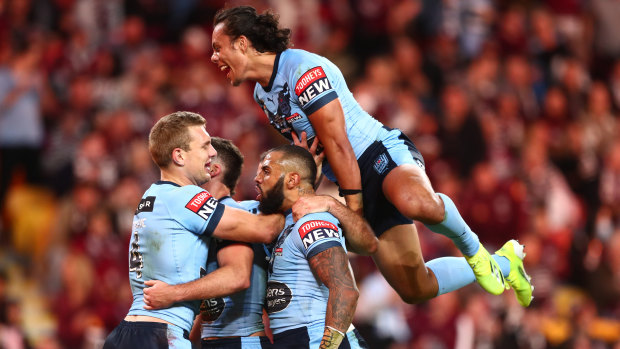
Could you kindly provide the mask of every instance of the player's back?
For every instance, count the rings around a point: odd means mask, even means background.
[[[211,322],[202,322],[202,338],[219,337],[247,336],[264,330],[262,319],[264,298],[266,293],[266,272],[267,264],[265,252],[262,243],[246,244],[253,249],[254,254],[249,288],[226,297],[213,298],[203,301],[200,312],[206,312]],[[217,260],[217,250],[226,246],[229,242],[216,239],[212,239],[210,247],[207,270],[210,274],[219,267]],[[226,197],[219,200],[224,205],[241,209],[246,209],[230,197]]]
[[[199,305],[199,301],[177,303],[169,308],[157,310],[145,310],[143,298],[144,280],[160,280],[170,284],[177,284],[192,281],[206,274],[206,264],[209,238],[218,222],[224,210],[210,194],[197,186],[179,186],[175,183],[161,181],[154,184],[145,192],[134,216],[131,242],[129,248],[129,275],[133,296],[133,303],[128,315],[148,315],[168,321],[189,331],[194,317]]]

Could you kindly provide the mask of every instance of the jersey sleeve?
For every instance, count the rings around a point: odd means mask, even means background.
[[[325,105],[338,97],[335,87],[336,85],[334,79],[337,79],[339,75],[332,72],[333,67],[328,66],[320,56],[305,54],[297,59],[297,64],[292,67],[289,77],[289,86],[293,86],[294,98],[306,115],[310,115]]]
[[[293,229],[294,235],[294,243],[306,257],[308,259],[329,248],[338,246],[343,247],[342,233],[339,227],[338,220],[330,214],[324,213],[317,213],[308,215],[299,220]]]
[[[224,205],[220,203],[208,192],[197,186],[184,186],[177,197],[174,198],[174,202],[169,205],[171,213],[176,220],[189,231],[199,235],[203,234],[208,236],[212,235],[224,212]]]

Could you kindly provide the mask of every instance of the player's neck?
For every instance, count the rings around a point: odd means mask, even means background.
[[[268,86],[272,76],[276,57],[276,53],[257,53],[253,58],[253,70],[251,74],[252,78],[250,79],[255,81],[264,87]]]
[[[227,196],[231,196],[231,192],[229,188],[227,186],[220,182],[216,180],[212,180],[204,185],[202,187],[206,190],[214,197],[219,200],[220,199]]]

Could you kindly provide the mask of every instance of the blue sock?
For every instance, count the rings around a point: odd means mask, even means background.
[[[498,264],[504,277],[508,276],[510,272],[510,261],[505,257],[494,254],[492,256],[494,259]]]
[[[432,270],[436,277],[438,284],[438,292],[437,296],[459,289],[476,281],[473,271],[467,262],[463,257],[442,257],[430,261],[426,263],[426,266]],[[492,257],[497,261],[504,276],[505,277],[510,273],[510,263],[508,259],[494,254]]]
[[[443,201],[445,210],[445,215],[444,219],[441,223],[434,225],[425,225],[433,232],[441,234],[451,239],[458,248],[464,255],[469,257],[474,255],[479,250],[479,241],[477,236],[468,226],[462,218],[452,200],[446,195],[441,193],[437,193]]]

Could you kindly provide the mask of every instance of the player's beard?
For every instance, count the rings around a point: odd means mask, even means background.
[[[284,200],[283,184],[284,180],[284,176],[282,176],[273,187],[269,190],[262,193],[260,202],[259,207],[260,212],[266,214],[270,214],[279,213]]]

